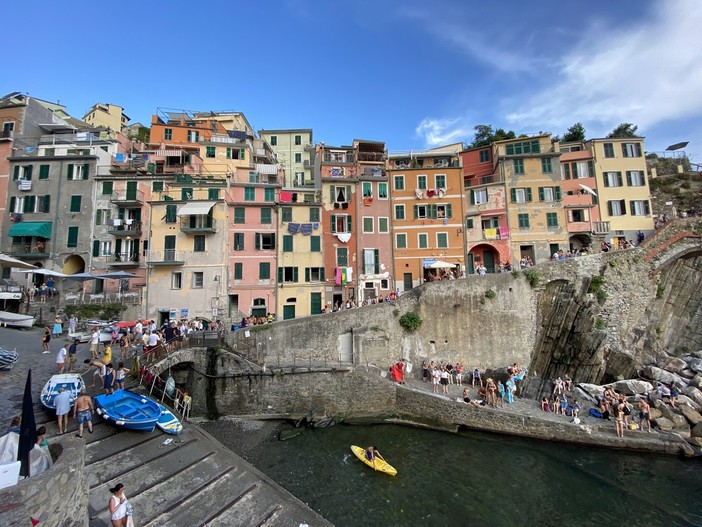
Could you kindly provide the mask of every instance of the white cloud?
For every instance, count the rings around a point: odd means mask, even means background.
[[[446,118],[440,119],[424,118],[416,128],[414,133],[423,138],[428,147],[433,147],[454,142],[464,141],[472,132],[465,128],[461,119],[457,118],[450,119]]]
[[[694,0],[670,0],[654,3],[647,21],[634,27],[615,28],[602,23],[596,24],[583,33],[586,37],[579,42],[559,61],[552,83],[534,94],[524,94],[520,97],[522,109],[512,111],[506,116],[511,123],[519,123],[521,127],[553,127],[557,132],[577,121],[583,121],[588,129],[600,127],[600,131],[609,130],[621,122],[632,122],[638,125],[640,131],[665,121],[702,114],[702,33],[698,30],[702,25],[702,4]]]

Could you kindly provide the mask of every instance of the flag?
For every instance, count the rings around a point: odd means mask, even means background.
[[[30,476],[29,471],[29,453],[34,447],[37,441],[36,426],[31,388],[31,368],[28,372],[24,393],[22,408],[19,443],[18,450],[18,460],[21,462],[20,475],[26,477]]]

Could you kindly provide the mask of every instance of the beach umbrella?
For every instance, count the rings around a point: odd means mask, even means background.
[[[428,267],[432,269],[442,269],[455,268],[456,264],[445,262],[446,261],[437,260],[437,261],[429,265]]]
[[[586,185],[582,184],[579,184],[580,187],[585,191],[591,194],[596,197],[597,197],[597,195],[595,191],[591,188]]]
[[[31,273],[38,274],[46,276],[51,276],[56,277],[65,278],[69,275],[67,275],[63,273],[46,269],[37,269],[35,268],[34,270],[30,271]]]
[[[30,452],[34,447],[37,441],[36,426],[31,388],[31,368],[28,372],[24,393],[22,408],[18,454],[18,461],[21,461],[20,475],[26,477],[30,476],[29,471],[29,456]]]

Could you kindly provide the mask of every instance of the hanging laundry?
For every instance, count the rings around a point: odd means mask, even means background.
[[[496,239],[497,237],[497,229],[495,228],[490,228],[488,229],[484,229],[484,234],[486,239]]]
[[[300,224],[294,223],[289,223],[288,226],[288,232],[292,234],[296,234],[300,229]]]
[[[434,189],[430,189],[426,191],[427,197],[434,197],[435,193],[435,191]]]
[[[319,228],[319,223],[316,222],[312,224],[313,228],[314,230],[315,228],[315,230]]]
[[[499,227],[498,231],[500,239],[508,239],[509,237],[509,227]]]
[[[344,243],[347,243],[351,238],[351,233],[337,233],[336,237],[337,235],[338,240]]]
[[[280,202],[285,203],[293,202],[292,201],[292,192],[286,191],[281,191],[279,197]]]
[[[372,197],[368,197],[363,199],[364,206],[369,206],[372,204],[373,200],[373,198]]]
[[[312,230],[313,230],[312,224],[308,223],[304,224],[301,224],[300,228],[303,235],[308,235],[312,234]]]
[[[342,269],[340,268],[336,268],[335,277],[335,284],[338,285],[342,285]]]
[[[423,191],[419,189],[415,189],[415,194],[417,199],[422,199],[423,197]]]
[[[125,155],[122,153],[116,153],[115,156],[115,162],[121,163],[125,161]]]
[[[351,267],[347,267],[346,270],[346,274],[347,282],[351,282],[353,279],[353,268]]]
[[[349,268],[341,268],[341,285],[346,285],[347,281],[347,269]]]
[[[440,198],[444,196],[446,192],[446,189],[444,188],[440,188],[436,190],[438,197],[440,197]]]
[[[113,219],[113,226],[121,226],[122,222],[122,219]]]

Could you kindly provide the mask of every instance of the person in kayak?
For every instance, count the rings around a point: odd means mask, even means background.
[[[377,457],[382,460],[385,461],[380,452],[373,446],[369,446],[366,450],[366,457],[369,461],[373,461],[375,457]]]

